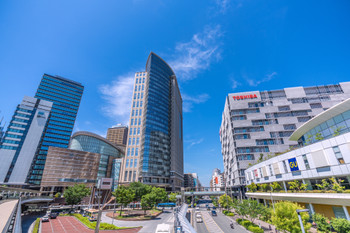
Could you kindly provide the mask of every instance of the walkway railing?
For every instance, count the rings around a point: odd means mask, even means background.
[[[187,204],[183,204],[182,206],[175,209],[174,232],[177,233],[196,233],[195,229],[192,226],[186,217],[188,206]]]

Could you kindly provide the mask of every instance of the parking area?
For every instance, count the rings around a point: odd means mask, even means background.
[[[50,221],[48,222],[43,222],[42,225],[42,233],[92,233],[95,231],[91,229],[89,229],[73,216],[64,216],[62,217],[60,216],[55,219],[50,219]],[[117,233],[134,233],[138,232],[141,228],[135,228],[131,229],[111,230],[100,230],[100,232]]]

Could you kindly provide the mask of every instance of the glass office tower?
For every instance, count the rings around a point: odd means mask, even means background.
[[[135,79],[133,97],[130,115],[130,124],[128,136],[127,151],[122,173],[120,183],[127,183],[137,181],[157,186],[164,187],[170,190],[178,191],[183,185],[184,174],[183,173],[183,152],[182,109],[182,101],[175,74],[169,65],[155,53],[151,52],[146,63],[146,72],[136,72]]]
[[[49,145],[63,148],[67,148],[74,125],[84,88],[80,83],[57,76],[53,76],[46,74],[44,74],[36,93],[35,98],[49,101],[53,103],[49,120],[43,133],[41,141],[32,164],[30,173],[28,179],[28,183],[38,185],[40,185],[42,174],[44,169],[45,161]]]

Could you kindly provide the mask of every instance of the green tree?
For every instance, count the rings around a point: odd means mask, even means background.
[[[254,222],[258,217],[264,213],[264,209],[266,208],[255,200],[248,199],[250,200],[244,200],[245,203],[246,201],[246,208],[251,222],[254,223]]]
[[[324,232],[328,233],[331,232],[331,227],[329,219],[322,215],[323,214],[314,213],[312,217],[313,221],[315,222],[317,226],[317,230],[320,232]]]
[[[270,190],[270,185],[266,183],[262,184],[261,183],[261,187],[264,192],[270,191],[271,189]]]
[[[168,200],[168,196],[167,193],[164,188],[156,187],[152,187],[152,189],[151,193],[155,194],[154,195],[155,204],[160,204],[158,203],[166,202]]]
[[[152,186],[145,184],[144,184],[140,182],[133,182],[129,184],[129,188],[133,190],[135,193],[134,201],[141,201],[142,196],[143,196],[151,192],[152,190]]]
[[[340,132],[342,128],[345,128],[343,127],[337,127],[335,130],[334,127],[332,127],[333,131],[333,135],[331,136],[335,137],[340,135]]]
[[[177,197],[175,197],[179,194],[175,193],[170,193],[169,196],[169,201],[175,203],[177,202]]]
[[[256,192],[257,190],[257,185],[253,182],[249,185],[247,185],[248,190],[252,192]]]
[[[289,186],[289,189],[295,191],[299,191],[299,192],[307,189],[307,184],[305,184],[301,182],[297,181],[299,180],[293,180],[295,181],[288,182]]]
[[[83,184],[75,184],[74,186],[70,187],[67,188],[64,192],[64,197],[67,204],[72,206],[80,203],[82,199],[90,194],[90,189],[88,188]]]
[[[281,185],[277,182],[273,182],[271,185],[272,190],[275,191],[280,191],[282,189]]]
[[[333,227],[336,232],[341,233],[346,233],[350,232],[350,221],[347,220],[342,218],[333,218],[331,222]]]
[[[125,206],[133,201],[135,197],[135,193],[134,190],[128,187],[122,186],[118,186],[118,188],[111,194],[116,197],[116,202],[120,204],[121,209],[120,210],[120,217],[122,214],[122,210],[124,205]]]
[[[307,137],[308,138],[304,141],[306,141],[305,145],[306,145],[312,142],[313,138],[313,135],[309,134]]]
[[[218,198],[213,196],[210,196],[210,197],[212,200],[212,204],[216,207],[218,207]]]
[[[231,198],[231,197],[226,194],[225,194],[221,196],[220,195],[218,202],[222,208],[223,206],[223,208],[228,210],[233,206],[233,202]]]
[[[273,210],[274,209],[263,206],[260,216],[260,218],[262,221],[269,222],[271,221],[271,218]]]
[[[317,184],[315,185],[323,191],[326,191],[331,189],[331,185],[330,184],[327,180],[328,179],[322,179],[322,180],[321,184]]]
[[[324,138],[320,132],[318,131],[315,136],[315,139],[318,141],[325,139]]]
[[[142,195],[141,202],[141,206],[144,211],[144,215],[146,215],[146,211],[153,208],[155,204],[155,198],[154,193],[149,193],[147,194],[143,196]]]
[[[340,179],[337,180],[336,178],[332,177],[328,179],[331,181],[331,186],[332,190],[333,190],[337,192],[342,193],[344,191],[345,187],[346,186],[341,186],[341,183],[345,181]]]
[[[234,205],[235,211],[237,214],[241,216],[241,218],[246,218],[248,216],[249,212],[249,201],[245,199],[240,201],[235,201]]]
[[[275,210],[272,214],[271,220],[273,225],[275,225],[278,230],[282,230],[287,231],[291,233],[299,233],[301,232],[301,228],[299,222],[298,215],[296,211],[298,209],[303,209],[301,206],[296,203],[291,202],[287,201],[283,201],[275,204]],[[309,214],[305,212],[301,212],[300,214],[302,219],[305,230],[306,230],[310,229],[311,225],[312,224],[308,223],[309,218]]]

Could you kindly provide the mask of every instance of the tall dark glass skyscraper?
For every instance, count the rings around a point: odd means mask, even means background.
[[[57,76],[53,76],[46,74],[44,74],[35,95],[35,98],[49,101],[53,103],[49,120],[43,133],[41,141],[32,164],[30,173],[28,177],[28,183],[38,185],[40,184],[41,179],[44,168],[48,147],[52,146],[64,148],[68,148],[69,141],[71,136],[78,111],[84,88],[82,84],[74,81]]]
[[[151,52],[146,63],[146,71],[136,73],[131,113],[130,114],[130,128],[128,138],[127,151],[120,183],[126,183],[136,181],[158,186],[162,186],[171,190],[179,190],[183,185],[183,155],[182,110],[182,101],[175,74],[169,65],[155,53]]]

